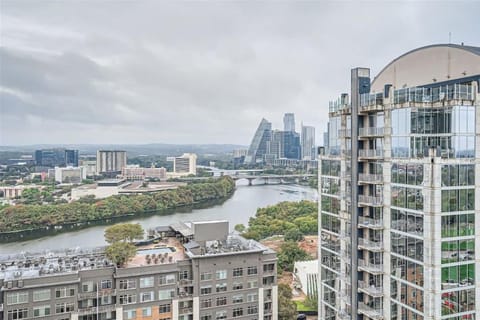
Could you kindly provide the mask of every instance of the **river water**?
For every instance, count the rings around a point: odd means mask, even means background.
[[[185,222],[203,220],[229,220],[231,230],[237,224],[241,223],[247,225],[249,218],[255,215],[257,208],[275,204],[284,201],[317,200],[317,191],[306,186],[292,185],[260,185],[248,186],[243,184],[238,186],[232,197],[223,203],[209,208],[201,209],[194,209],[167,215],[158,215],[146,216],[135,219],[129,220],[129,222],[136,223],[140,223],[144,229],[150,228],[162,225],[167,225],[181,221]],[[101,226],[94,226],[86,229],[58,234],[51,236],[46,236],[38,239],[4,244],[0,244],[0,254],[13,254],[23,252],[41,252],[45,250],[56,250],[65,248],[88,247],[92,247],[104,245],[104,230],[107,226],[103,225]],[[238,184],[243,183],[240,180]]]

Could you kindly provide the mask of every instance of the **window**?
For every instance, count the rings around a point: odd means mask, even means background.
[[[82,285],[82,292],[90,292],[94,291],[94,286],[93,282],[89,281],[90,282],[84,282]]]
[[[227,283],[218,283],[220,284],[216,284],[216,290],[217,294],[219,292],[223,292],[227,291]]]
[[[218,280],[222,280],[227,278],[227,270],[217,270],[216,273],[216,279]]]
[[[7,305],[12,305],[16,304],[27,303],[28,301],[28,292],[17,292],[15,293],[11,293],[7,294]]]
[[[180,271],[179,274],[179,278],[180,280],[185,279],[187,279],[188,281],[189,277],[189,272],[186,270],[182,270],[184,271]]]
[[[154,300],[154,292],[144,292],[140,293],[140,302],[146,302]]]
[[[110,295],[104,295],[106,296],[102,296],[100,300],[101,300],[101,305],[105,305],[113,303],[112,302],[112,296]]]
[[[251,289],[252,288],[257,288],[258,286],[258,281],[256,280],[251,280],[247,282],[247,288]]]
[[[250,266],[252,267],[248,267],[247,272],[248,275],[256,275],[258,273],[257,268],[257,266]]]
[[[110,280],[102,280],[100,284],[101,284],[101,289],[111,289],[112,287],[112,281]]]
[[[212,315],[210,314],[204,314],[206,315],[202,315],[200,318],[200,320],[212,320]]]
[[[123,304],[122,305],[135,303],[137,302],[136,295],[137,294],[130,294],[126,295],[120,295],[119,298],[119,304]]]
[[[234,268],[233,271],[233,277],[239,277],[243,276],[243,268]]]
[[[136,287],[136,281],[133,279],[127,279],[125,280],[120,280],[119,283],[119,289],[122,290],[135,289]]]
[[[154,285],[154,277],[152,276],[153,277],[140,278],[140,288],[146,288],[153,287]]]
[[[234,295],[232,298],[232,303],[243,303],[243,295]]]
[[[164,304],[159,306],[159,313],[170,313],[171,311],[171,305],[169,304]]]
[[[257,314],[258,312],[258,307],[256,306],[248,306],[247,310],[247,314],[251,315],[253,314]]]
[[[127,319],[135,319],[136,317],[136,310],[134,309],[130,310],[125,310],[124,313],[124,318]]]
[[[227,318],[227,311],[223,310],[221,311],[217,311],[216,314],[216,320],[228,319]]]
[[[70,312],[74,311],[74,303],[58,303],[60,304],[56,304],[56,313],[63,313]]]
[[[239,290],[243,289],[243,283],[238,282],[234,282],[233,285],[233,290]]]
[[[41,317],[50,315],[50,306],[48,305],[44,306],[38,306],[33,308],[33,316],[36,317]]]
[[[65,288],[56,288],[55,291],[55,297],[58,298],[71,297],[75,295],[75,289],[73,288],[69,288],[63,287]]]
[[[254,302],[258,301],[258,293],[251,293],[247,294],[247,302]]]
[[[203,299],[205,300],[201,300],[200,304],[201,308],[208,308],[212,307],[212,299]]]
[[[146,307],[148,308],[143,308],[142,311],[142,316],[144,317],[148,317],[152,315],[152,308],[150,307]]]
[[[163,300],[170,299],[174,297],[174,290],[172,289],[168,289],[166,290],[160,290],[159,293],[159,300]]]
[[[227,304],[227,298],[225,297],[217,297],[216,300],[216,306],[222,306]]]
[[[200,288],[200,294],[202,295],[211,294],[212,292],[212,286],[204,286]]]
[[[21,319],[28,318],[28,309],[26,308],[22,308],[24,309],[19,309],[9,310],[7,314],[8,318],[8,320]]]
[[[174,284],[176,280],[175,278],[175,274],[167,274],[165,275],[160,275],[159,280],[159,284],[162,285]]]
[[[243,316],[243,308],[234,308],[233,311],[233,317],[238,317]]]
[[[203,281],[207,281],[212,279],[212,273],[210,272],[202,272],[200,276],[200,280]]]
[[[263,265],[263,271],[266,272],[273,272],[275,269],[275,264],[265,264],[267,265]]]
[[[50,289],[46,289],[44,290],[38,290],[33,292],[33,300],[34,302],[50,300],[51,296],[51,291]]]

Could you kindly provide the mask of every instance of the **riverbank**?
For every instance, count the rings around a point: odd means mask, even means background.
[[[223,202],[197,205],[190,207],[183,207],[163,213],[137,216],[127,220],[133,223],[139,223],[145,230],[153,227],[169,225],[174,223],[207,220],[225,220],[229,221],[231,229],[237,224],[248,224],[248,220],[255,215],[257,208],[270,206],[283,201],[317,200],[317,191],[310,188],[297,185],[259,185],[249,186],[241,181],[237,186],[234,193]],[[50,250],[59,250],[77,248],[97,247],[106,245],[104,238],[104,232],[106,224],[93,224],[84,228],[75,230],[68,230],[40,237],[33,240],[24,239],[13,242],[0,244],[0,252],[7,255],[23,252],[44,252]]]
[[[67,204],[53,205],[25,205],[6,207],[0,211],[0,243],[31,239],[68,231],[73,231],[100,224],[104,225],[126,220],[137,218],[143,215],[166,214],[180,208],[191,208],[205,204],[226,201],[235,191],[235,182],[229,177],[222,178],[199,183],[192,183],[174,190],[166,190],[150,194],[113,196],[105,199],[97,200],[89,198]]]

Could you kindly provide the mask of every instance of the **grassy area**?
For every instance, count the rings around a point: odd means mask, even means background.
[[[307,311],[317,311],[317,310],[311,307],[305,305],[304,302],[305,301],[294,301],[297,305],[297,310],[298,312]]]

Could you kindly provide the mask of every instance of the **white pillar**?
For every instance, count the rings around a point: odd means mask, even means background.
[[[263,287],[260,287],[258,290],[258,311],[259,319],[263,319],[264,317],[264,291]],[[273,289],[272,292],[272,299],[274,298],[273,295]],[[274,319],[276,319],[275,317]]]
[[[199,301],[199,297],[194,297],[193,300],[193,320],[199,320],[200,318],[200,310]]]
[[[173,299],[172,302],[172,320],[178,320],[179,316],[179,303],[178,299]]]
[[[278,297],[277,299],[278,293],[278,287],[276,286],[272,286],[272,319],[278,319]]]

